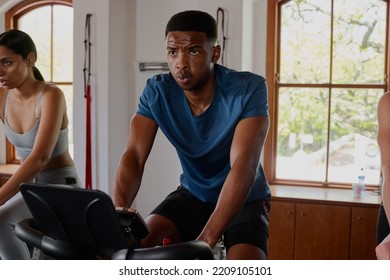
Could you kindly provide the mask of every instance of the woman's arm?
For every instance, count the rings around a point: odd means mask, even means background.
[[[390,224],[390,92],[386,92],[381,98],[378,104],[378,131],[377,138],[380,150],[381,160],[381,167],[383,179],[383,187],[382,198],[384,207]]]
[[[386,216],[390,225],[390,92],[388,92],[383,95],[379,101],[378,106],[378,129],[377,140],[379,145],[381,158],[381,167],[383,179],[382,196],[383,205],[385,210]],[[390,233],[376,248],[377,259],[390,259]]]

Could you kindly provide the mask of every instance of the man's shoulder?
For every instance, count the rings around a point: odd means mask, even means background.
[[[148,83],[156,84],[165,83],[172,83],[173,79],[170,73],[169,72],[167,73],[162,73],[156,74],[148,78]]]
[[[162,73],[154,75],[147,79],[146,85],[144,90],[144,94],[157,94],[168,93],[174,91],[178,89],[178,85],[177,84],[170,73]]]
[[[258,83],[260,82],[260,83],[265,81],[264,77],[258,74],[249,71],[237,70],[220,65],[216,65],[216,69],[217,77],[222,81],[231,84],[236,84],[247,83],[251,81]]]

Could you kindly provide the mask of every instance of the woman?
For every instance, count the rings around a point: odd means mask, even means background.
[[[64,94],[56,85],[45,82],[35,65],[37,54],[34,43],[28,34],[15,29],[0,34],[0,117],[4,124],[5,132],[8,139],[15,147],[21,162],[20,167],[0,189],[0,259],[30,259],[30,254],[26,245],[16,237],[14,230],[15,223],[32,216],[19,191],[19,185],[23,182],[31,182],[72,185],[77,187],[81,186],[73,161],[68,150],[68,119]]]
[[[390,230],[389,226],[390,222],[390,92],[386,92],[381,98],[378,104],[378,143],[380,148],[381,162],[381,167],[383,179],[382,192],[382,202],[379,214],[378,221],[377,235],[379,244],[376,248],[376,254],[378,259],[390,259]]]

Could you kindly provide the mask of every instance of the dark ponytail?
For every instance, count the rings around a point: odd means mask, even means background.
[[[44,81],[44,79],[41,73],[38,69],[37,67],[33,66],[33,71],[34,77],[37,79],[35,80]]]

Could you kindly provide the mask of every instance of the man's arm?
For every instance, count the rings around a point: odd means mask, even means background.
[[[141,182],[145,164],[154,142],[158,127],[154,121],[148,118],[138,114],[135,114],[130,123],[130,128],[127,142],[124,153],[123,153],[115,174],[114,191],[114,195],[113,199],[115,207],[130,207],[138,192]]]
[[[383,179],[382,198],[383,203],[386,214],[390,225],[390,91],[382,96],[379,102],[378,107],[378,133],[377,138],[380,149],[381,161],[381,167]],[[390,259],[390,234],[376,249],[378,259]]]
[[[207,242],[212,247],[214,247],[219,238],[228,225],[231,220],[238,212],[244,204],[250,191],[255,178],[257,167],[259,163],[261,151],[268,131],[269,121],[269,117],[254,117],[241,120],[237,125],[231,148],[230,157],[231,169],[223,186],[215,210],[210,217],[202,232],[198,238]]]

